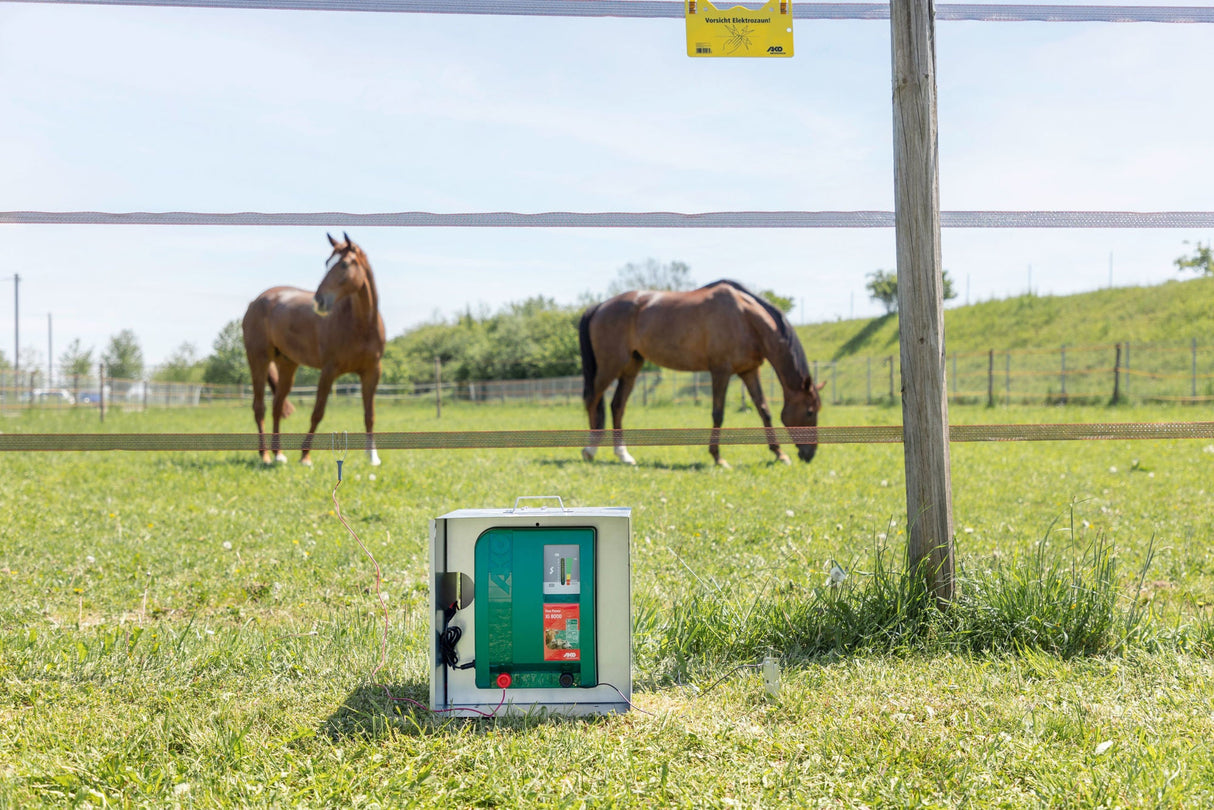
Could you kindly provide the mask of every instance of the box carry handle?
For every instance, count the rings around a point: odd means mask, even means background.
[[[541,496],[519,496],[516,500],[514,508],[509,511],[518,511],[520,508],[520,502],[524,500],[543,500],[554,499],[558,501],[561,511],[569,511],[564,505],[560,496],[556,495],[543,495]],[[544,509],[548,507],[542,506],[538,508]]]

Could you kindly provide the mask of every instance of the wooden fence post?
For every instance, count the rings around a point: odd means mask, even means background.
[[[988,391],[987,408],[994,408],[993,383],[994,352],[991,348],[988,352]]]
[[[435,357],[435,387],[436,409],[436,418],[441,419],[442,411],[441,382],[441,358]]]
[[[1191,346],[1191,396],[1196,399],[1197,393],[1197,339],[1192,337]]]
[[[908,563],[912,575],[921,577],[939,605],[944,606],[955,598],[952,504],[945,356],[938,175],[938,147],[934,33],[934,8],[931,0],[891,0],[891,16],[896,242],[903,400],[903,431],[907,509]]]
[[[98,384],[99,396],[99,410],[100,420],[103,424],[105,415],[105,376],[106,370],[104,361],[98,365],[99,382]]]
[[[1120,399],[1120,371],[1122,347],[1119,342],[1115,348],[1114,379],[1114,385],[1111,404],[1118,404]]]
[[[1061,404],[1067,404],[1066,379],[1066,343],[1061,346],[1061,368],[1060,375],[1061,397]]]

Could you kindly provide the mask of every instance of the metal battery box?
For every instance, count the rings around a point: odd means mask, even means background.
[[[430,707],[457,716],[518,714],[543,709],[576,715],[626,711],[631,694],[630,509],[625,507],[575,508],[519,508],[509,509],[459,509],[430,521],[432,668]]]

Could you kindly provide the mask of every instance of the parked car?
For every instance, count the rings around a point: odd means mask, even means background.
[[[30,392],[24,392],[21,397],[21,402],[27,402],[51,404],[75,404],[76,400],[72,393],[66,389],[62,388],[52,388],[50,389],[34,389]]]
[[[102,391],[94,390],[90,390],[82,391],[77,394],[77,402],[84,404],[98,404],[101,400],[103,392],[106,402],[112,401],[112,391],[111,386],[106,385]]]

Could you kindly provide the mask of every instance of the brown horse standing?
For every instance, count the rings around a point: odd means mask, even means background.
[[[785,426],[815,426],[821,405],[820,387],[814,385],[800,340],[782,311],[735,282],[722,280],[688,292],[629,291],[587,309],[579,324],[579,336],[585,384],[584,399],[592,431],[605,427],[603,396],[613,380],[619,382],[612,403],[613,428],[621,430],[626,403],[645,359],[674,370],[711,372],[714,431],[709,450],[717,465],[729,466],[720,458],[718,432],[723,420],[729,378],[736,373],[745,384],[767,429],[773,425],[758,373],[765,358],[771,363],[783,388],[784,402],[781,417]],[[808,463],[816,452],[816,443],[798,445],[799,458]],[[618,437],[614,452],[623,463],[636,464]],[[769,447],[781,462],[791,463],[775,441]],[[592,461],[598,446],[583,448],[583,458]]]
[[[253,409],[259,435],[259,453],[265,464],[287,461],[280,449],[279,422],[295,410],[287,400],[298,366],[304,365],[321,370],[309,431],[303,443],[301,462],[309,466],[312,437],[324,414],[332,383],[342,374],[357,373],[360,378],[368,443],[367,454],[372,466],[380,463],[373,441],[374,397],[380,376],[386,337],[374,277],[365,253],[344,234],[343,243],[328,237],[333,250],[326,264],[326,273],[316,293],[293,287],[280,286],[268,289],[251,302],[243,319],[244,344],[251,372],[254,396]],[[264,386],[268,382],[273,394],[273,433],[270,451],[264,445]]]

